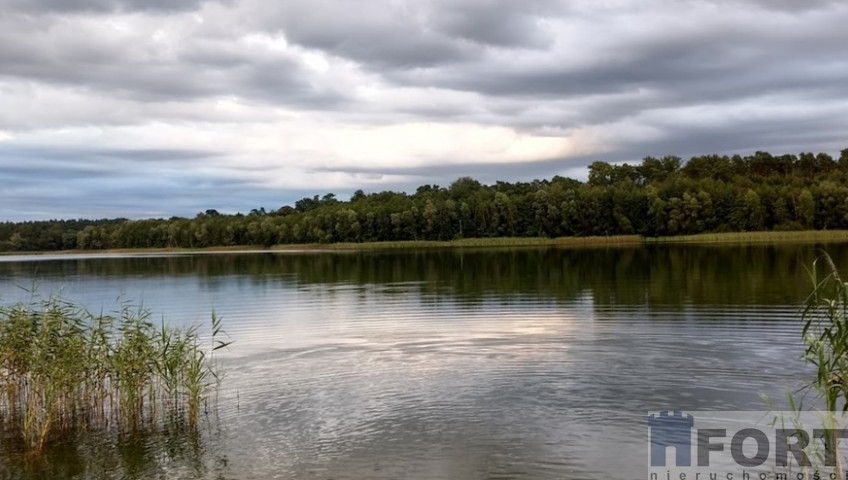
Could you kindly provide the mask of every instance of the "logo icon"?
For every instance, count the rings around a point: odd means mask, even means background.
[[[677,467],[686,467],[691,466],[691,454],[692,446],[691,433],[694,422],[693,416],[677,411],[670,412],[662,411],[659,415],[653,414],[649,415],[648,423],[650,428],[650,467],[666,467],[666,449],[672,446],[675,450],[675,462]]]

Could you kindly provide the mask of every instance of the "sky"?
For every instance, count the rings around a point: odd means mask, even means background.
[[[191,216],[210,207],[229,214],[254,208],[276,209],[305,196],[332,192],[344,200],[356,189],[413,191],[421,184],[447,185],[463,175],[485,182],[529,180],[559,175],[583,178],[591,161],[636,162],[646,156],[771,152],[775,153],[826,152],[836,155],[848,145],[848,5],[845,0],[257,0],[0,0],[0,221],[74,218]]]

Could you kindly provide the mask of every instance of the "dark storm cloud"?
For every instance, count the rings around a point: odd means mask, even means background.
[[[118,23],[110,26],[110,16],[86,16],[70,17],[21,14],[13,9],[5,16],[0,16],[0,82],[5,78],[50,85],[88,89],[99,94],[142,101],[188,101],[215,97],[236,96],[262,102],[295,106],[329,108],[345,100],[336,91],[316,85],[307,78],[303,64],[290,55],[246,44],[244,39],[250,32],[229,31],[225,34],[215,31],[210,34],[202,30],[178,42],[170,43],[156,40],[157,21],[131,29]],[[127,9],[135,6],[128,2]]]
[[[471,0],[471,1],[444,3],[438,11],[434,12],[436,28],[447,36],[470,41],[478,44],[499,47],[540,49],[550,45],[552,38],[539,28],[538,22],[546,16],[561,14],[567,10],[563,5],[556,1],[534,0],[518,2],[510,0]]]
[[[773,31],[757,32],[721,31],[688,32],[682,29],[670,32],[665,35],[599,49],[591,59],[576,65],[565,59],[560,63],[527,66],[481,61],[449,68],[394,72],[391,77],[400,84],[431,85],[503,96],[516,95],[540,98],[616,93],[643,88],[667,89],[671,91],[691,89],[693,94],[703,91],[735,91],[739,96],[767,88],[797,87],[799,82],[843,82],[848,72],[848,60],[838,55],[848,37],[842,23],[833,22],[829,25],[820,25],[815,37],[804,31]]]
[[[834,101],[848,99],[848,59],[841,53],[848,39],[844,26],[848,13],[843,2],[824,0],[809,2],[714,0],[717,9],[698,24],[669,21],[655,29],[646,26],[642,34],[616,40],[614,31],[592,28],[605,22],[558,2],[501,2],[491,1],[421,2],[432,7],[415,9],[399,2],[393,9],[377,2],[366,8],[327,0],[319,3],[291,2],[269,18],[282,28],[290,41],[355,60],[396,86],[434,87],[480,94],[492,100],[488,107],[494,123],[506,121],[498,112],[514,109],[529,111],[542,102],[591,96],[602,98],[584,110],[563,110],[559,119],[514,117],[506,122],[521,129],[552,124],[565,127],[606,123],[647,110],[691,105],[741,102],[768,93],[784,92]],[[538,25],[574,17],[586,23],[585,43],[572,46],[575,50],[585,49],[587,59],[576,63],[567,58],[557,63],[550,31]],[[463,118],[469,111],[435,104],[397,110],[436,119]],[[536,63],[526,61],[532,52],[549,49],[547,61]],[[747,24],[737,18],[741,10],[760,23]],[[513,99],[524,105],[498,106],[501,99]],[[342,12],[336,16],[321,15],[322,10]],[[664,4],[657,2],[658,18]],[[702,6],[710,2],[688,2]],[[806,18],[817,13],[826,15]]]
[[[179,166],[185,167],[192,164],[199,164],[216,156],[215,152],[195,150],[129,149],[95,148],[84,146],[70,150],[53,147],[5,148],[0,145],[0,170],[4,174],[0,179],[0,186],[9,189],[27,183],[57,184],[79,179],[90,180],[101,179],[110,181],[136,175],[153,175],[158,169]]]
[[[183,150],[179,151],[139,149],[131,150],[84,148],[68,152],[52,148],[33,148],[13,149],[0,147],[0,217],[13,220],[92,217],[169,217],[173,215],[191,216],[208,208],[218,208],[225,212],[247,211],[255,205],[247,199],[262,200],[264,195],[251,194],[249,186],[243,181],[212,176],[199,172],[195,169],[214,156],[213,152]]]
[[[391,66],[412,67],[462,61],[471,57],[473,50],[469,45],[465,45],[428,28],[428,19],[412,4],[387,5],[383,2],[350,2],[342,0],[317,0],[308,2],[281,2],[274,6],[263,25],[269,29],[282,29],[289,41],[305,47],[321,50],[377,68]]]
[[[329,106],[343,100],[337,94],[314,87],[304,75],[303,67],[291,58],[258,54],[247,49],[233,47],[233,39],[202,39],[183,46],[176,52],[163,54],[142,43],[145,39],[131,39],[121,42],[112,41],[103,33],[85,36],[83,31],[49,23],[47,29],[39,30],[37,20],[24,19],[23,23],[0,31],[0,76],[60,85],[77,86],[122,97],[143,100],[187,100],[218,96],[235,95],[267,102],[297,105],[325,104]]]
[[[307,47],[319,49],[341,57],[352,59],[374,69],[396,68],[407,69],[457,64],[479,58],[483,47],[543,49],[552,39],[539,29],[538,23],[544,16],[564,11],[562,4],[556,1],[533,0],[520,2],[508,0],[453,0],[414,2],[352,2],[340,0],[315,0],[308,2],[283,2],[269,9],[265,28],[281,28],[291,42]]]

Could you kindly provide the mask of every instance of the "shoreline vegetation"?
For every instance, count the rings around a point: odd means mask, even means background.
[[[230,345],[222,340],[221,321],[213,312],[210,333],[202,335],[198,327],[178,328],[163,322],[158,326],[152,322],[150,311],[122,301],[120,310],[109,315],[91,313],[73,302],[57,297],[41,299],[34,293],[31,302],[0,307],[0,430],[17,438],[27,451],[44,451],[50,444],[72,437],[80,430],[101,432],[135,432],[168,424],[194,430],[215,398],[223,373],[215,357],[215,351]]]
[[[546,238],[535,237],[473,238],[444,241],[399,241],[348,243],[274,245],[269,247],[248,245],[242,246],[191,248],[128,248],[97,250],[72,250],[9,252],[0,252],[0,258],[11,256],[52,256],[123,255],[201,254],[252,253],[297,253],[331,251],[366,251],[420,249],[509,248],[536,247],[629,247],[633,246],[687,244],[698,245],[721,244],[777,244],[781,243],[816,244],[848,242],[848,230],[819,230],[782,232],[775,231],[757,232],[733,232],[661,237],[645,237],[633,235]]]

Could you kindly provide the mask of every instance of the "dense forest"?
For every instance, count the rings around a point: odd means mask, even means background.
[[[333,193],[306,198],[275,210],[255,209],[247,214],[223,215],[211,208],[193,218],[148,219],[64,220],[12,223],[0,223],[0,251],[36,251],[77,249],[199,247],[245,245],[268,246],[278,244],[426,240],[443,240],[484,237],[549,237],[636,234],[650,237],[733,231],[848,229],[848,148],[836,159],[825,153],[776,156],[762,151],[749,156],[698,156],[684,163],[680,157],[646,158],[638,165],[592,162],[586,182],[557,176],[549,180],[483,185],[470,178],[459,178],[448,187],[424,184],[414,193],[393,192],[365,193],[359,189],[348,201],[339,201]]]

